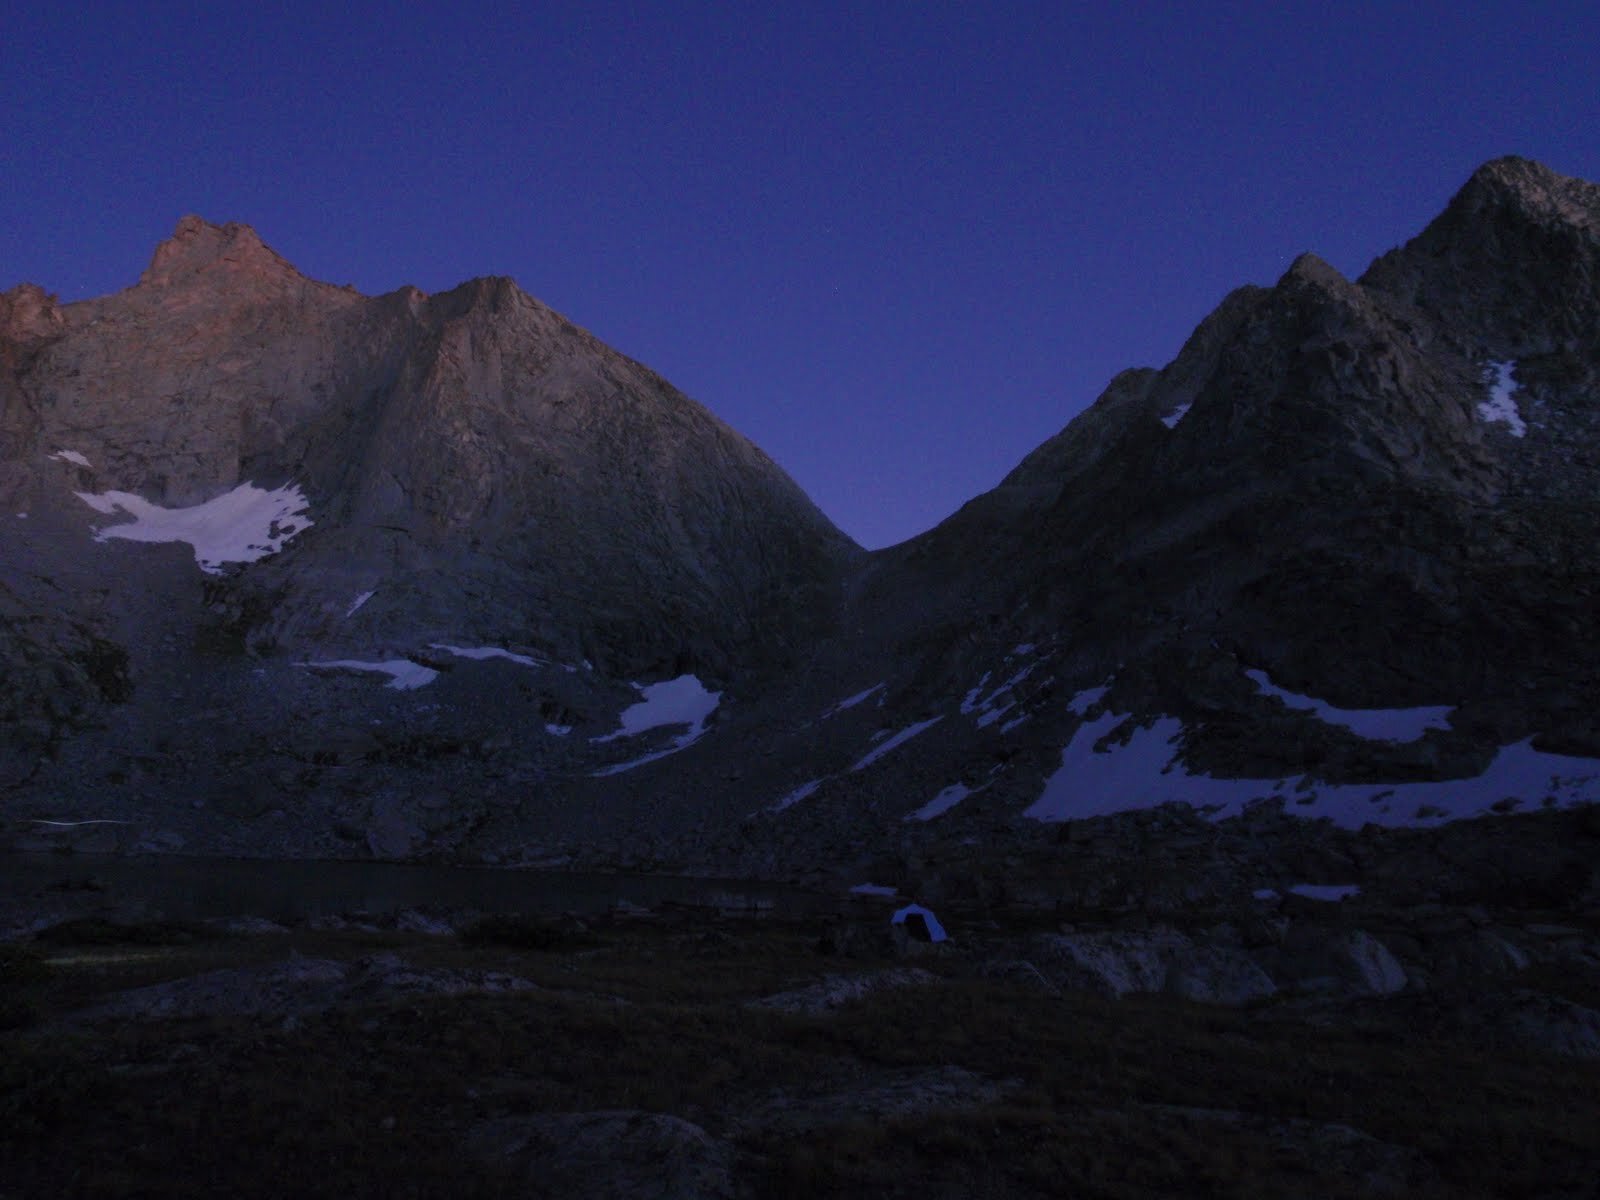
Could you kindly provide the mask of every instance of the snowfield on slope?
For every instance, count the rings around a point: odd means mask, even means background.
[[[1347,829],[1370,823],[1388,826],[1431,825],[1497,810],[1509,800],[1523,810],[1600,800],[1600,760],[1552,754],[1533,749],[1530,739],[1501,748],[1490,766],[1479,776],[1451,780],[1378,784],[1329,784],[1304,776],[1292,779],[1219,778],[1190,772],[1179,757],[1184,725],[1177,718],[1161,717],[1148,726],[1127,730],[1126,742],[1100,750],[1095,745],[1112,732],[1122,733],[1131,718],[1127,713],[1105,713],[1081,725],[1062,752],[1061,763],[1024,815],[1045,822],[1106,815],[1179,801],[1203,809],[1216,819],[1237,815],[1253,802],[1283,796],[1287,813],[1310,818],[1327,817]],[[1072,702],[1075,711],[1087,710],[1085,691]]]
[[[1290,692],[1273,684],[1264,671],[1250,670],[1245,673],[1263,694],[1275,697],[1292,709],[1311,712],[1322,723],[1342,726],[1366,740],[1409,742],[1422,738],[1429,729],[1448,729],[1451,706],[1396,709],[1339,709],[1324,701]]]
[[[848,769],[853,773],[861,771],[882,757],[943,719],[942,715],[912,725],[900,731],[877,746]]]
[[[530,656],[519,654],[500,647],[462,647],[441,643],[431,643],[430,648],[447,652],[454,656],[481,661],[498,658],[507,660],[520,665],[537,668],[547,664]]]
[[[823,780],[815,779],[799,785],[769,807],[767,811],[775,813],[784,811],[814,794],[822,784]]]
[[[1491,362],[1488,366],[1494,377],[1490,382],[1490,399],[1477,404],[1477,415],[1486,423],[1502,423],[1507,426],[1511,435],[1519,438],[1526,437],[1527,426],[1518,409],[1514,396],[1519,389],[1513,378],[1516,362]]]
[[[336,670],[341,669],[386,674],[390,676],[390,681],[384,686],[397,690],[415,690],[433,682],[438,676],[438,671],[407,659],[394,659],[382,661],[343,660],[305,661],[296,665],[313,670]]]
[[[220,574],[225,564],[251,562],[277,552],[292,537],[314,524],[305,514],[310,505],[298,485],[291,484],[269,491],[244,483],[199,505],[173,509],[164,508],[129,492],[73,493],[93,510],[109,516],[125,514],[133,520],[99,529],[94,536],[98,543],[113,538],[149,543],[184,542],[191,546],[202,572]]]
[[[974,789],[959,782],[946,787],[936,794],[930,801],[907,815],[904,820],[928,821],[940,816],[954,807],[973,793]]]
[[[603,777],[618,774],[677,753],[695,743],[705,733],[705,722],[718,707],[721,693],[708,691],[695,675],[685,674],[674,679],[650,685],[633,685],[643,699],[619,713],[620,728],[611,734],[590,739],[595,744],[610,742],[619,738],[635,736],[656,728],[687,724],[687,731],[675,739],[669,747],[626,762],[611,765],[591,773],[592,777]]]
[[[707,718],[717,709],[721,693],[711,692],[693,674],[685,674],[671,680],[648,685],[631,684],[641,695],[641,700],[625,709],[619,715],[620,728],[611,734],[591,739],[594,743],[602,743],[625,737],[631,737],[655,728],[674,725],[690,725],[692,736],[698,737]]]
[[[857,706],[885,688],[886,684],[881,682],[873,686],[840,701],[821,714],[820,720],[826,720],[840,712]]]
[[[1018,690],[1030,679],[1038,668],[1052,657],[1053,652],[1048,650],[1040,654],[1038,644],[1029,642],[1016,645],[1005,655],[1000,670],[1011,668],[1011,675],[984,694],[995,671],[987,669],[973,687],[966,692],[958,705],[961,715],[974,716],[977,727],[984,728],[1004,720],[1000,732],[1007,733],[1028,719],[1029,714],[1021,711],[1009,716],[1025,699]],[[1035,690],[1053,683],[1053,677],[1035,685]]]

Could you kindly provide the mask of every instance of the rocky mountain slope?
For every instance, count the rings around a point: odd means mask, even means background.
[[[1308,253],[1275,284],[1230,294],[1165,369],[1124,371],[1090,409],[935,531],[871,556],[850,545],[761,453],[669,387],[502,280],[371,298],[304,279],[244,228],[185,220],[134,289],[66,307],[27,285],[0,298],[0,513],[0,578],[6,675],[33,682],[10,693],[4,807],[13,835],[253,854],[424,856],[791,874],[948,857],[952,847],[1025,845],[1047,823],[1182,799],[1227,818],[1264,810],[1390,826],[1600,799],[1596,519],[1600,493],[1600,188],[1507,158],[1482,167],[1431,226],[1352,281]],[[166,538],[179,511],[217,503],[189,544],[127,545],[124,513]],[[127,821],[46,834],[41,821]]]
[[[503,279],[481,279],[434,298],[409,288],[375,299],[303,278],[245,227],[185,219],[133,289],[65,307],[36,287],[18,286],[0,300],[5,602],[16,609],[5,650],[14,706],[13,781],[108,704],[153,705],[142,726],[154,743],[163,727],[194,718],[168,689],[205,692],[255,660],[396,662],[436,645],[516,647],[519,657],[590,667],[619,678],[698,671],[709,679],[779,671],[834,621],[839,578],[860,553],[764,454],[651,372],[599,343]],[[177,538],[194,548],[131,546],[129,540]],[[561,701],[544,697],[545,714],[567,722]]]

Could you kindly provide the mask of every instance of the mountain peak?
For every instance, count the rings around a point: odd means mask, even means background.
[[[1280,286],[1298,282],[1336,290],[1343,290],[1350,284],[1338,270],[1314,253],[1305,252],[1296,257],[1280,281]]]
[[[1566,178],[1538,161],[1515,155],[1506,155],[1488,161],[1479,166],[1468,180],[1467,187],[1490,188],[1527,193],[1556,188],[1579,181]]]
[[[1485,184],[1514,185],[1521,183],[1534,182],[1547,185],[1553,181],[1558,181],[1563,178],[1541,162],[1515,154],[1501,156],[1485,161],[1473,173],[1469,181]]]
[[[235,222],[215,225],[192,213],[180,219],[172,236],[158,245],[149,266],[139,279],[142,285],[165,286],[219,267],[234,273],[257,278],[303,278],[291,264],[269,248],[251,226]]]
[[[1377,259],[1358,280],[1366,287],[1430,312],[1467,353],[1516,358],[1590,340],[1600,308],[1590,282],[1600,257],[1600,186],[1561,174],[1526,158],[1502,157],[1483,164],[1420,235]]]
[[[1564,176],[1536,161],[1516,156],[1504,156],[1485,163],[1476,170],[1452,202],[1451,208],[1478,211],[1488,208],[1510,207],[1537,219],[1552,220],[1586,229],[1600,229],[1600,187],[1580,179]]]

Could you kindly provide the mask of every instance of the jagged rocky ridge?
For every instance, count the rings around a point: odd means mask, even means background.
[[[1156,745],[1174,799],[1186,774],[1246,780],[1290,811],[1360,813],[1390,823],[1593,798],[1600,773],[1595,630],[1600,188],[1511,158],[1484,166],[1429,228],[1352,281],[1306,254],[1274,285],[1229,295],[1164,370],[1132,370],[994,489],[921,538],[868,556],[849,544],[761,454],[668,386],[500,279],[429,298],[411,289],[372,299],[304,279],[244,228],[184,220],[135,289],[67,307],[24,285],[0,300],[0,512],[0,534],[7,676],[36,682],[9,695],[6,813],[13,824],[110,816],[100,844],[275,853],[598,862],[770,873],[858,863],[888,849],[1026,840],[1049,818],[1166,796],[1098,764]],[[172,508],[212,499],[245,482],[302,488],[306,506],[278,553],[206,576],[186,547],[89,543],[94,511],[72,493],[128,492]],[[638,683],[689,674],[720,695],[703,738],[674,727],[607,742]],[[1450,788],[1421,802],[1382,787],[1487,776],[1505,747],[1523,745],[1567,780],[1458,804]],[[1404,737],[1366,737],[1327,716],[1330,710],[1433,708],[1439,715]],[[380,675],[312,673],[299,662],[403,662],[440,676],[418,691],[384,689]],[[519,659],[466,660],[449,647],[502,649]],[[1373,785],[1357,800],[1325,800],[1341,786]]]

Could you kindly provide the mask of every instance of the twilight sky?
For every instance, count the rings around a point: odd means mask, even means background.
[[[1312,249],[1349,276],[1423,227],[1483,159],[1518,152],[1566,173],[1600,180],[1600,4],[896,3],[388,5],[127,3],[75,6],[16,0],[0,33],[6,136],[0,140],[0,288],[32,280],[72,301],[130,286],[182,214],[245,222],[308,275],[377,294],[408,283],[437,292],[478,274],[510,274],[532,294],[665,376],[767,450],[847,533],[871,548],[904,539],[944,519],[1089,404],[1118,369],[1169,361],[1193,326],[1235,285],[1273,282],[1299,252]]]

